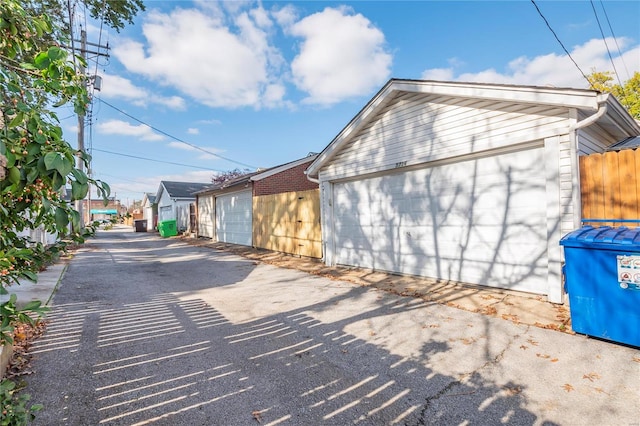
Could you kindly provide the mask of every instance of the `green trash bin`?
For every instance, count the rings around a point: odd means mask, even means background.
[[[177,224],[176,220],[166,220],[158,223],[158,231],[162,237],[169,237],[177,235]]]

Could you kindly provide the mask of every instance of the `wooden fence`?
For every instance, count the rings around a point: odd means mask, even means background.
[[[256,247],[309,257],[322,258],[319,190],[314,190],[292,192],[253,197],[253,240]]]
[[[640,149],[636,150],[627,149],[617,152],[598,153],[580,157],[580,185],[582,204],[582,217],[585,224],[616,226],[625,222],[591,222],[584,219],[614,219],[632,221],[640,219],[640,182],[638,178],[640,174]]]

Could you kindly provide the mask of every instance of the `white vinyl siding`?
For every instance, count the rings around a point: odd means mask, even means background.
[[[147,206],[143,208],[143,219],[147,221],[147,230],[150,231],[154,229],[153,218],[153,210],[152,206]]]
[[[595,134],[593,132],[589,133],[582,131],[578,131],[578,137],[579,155],[588,155],[594,153],[599,153],[604,152],[608,145],[605,141],[601,139]]]
[[[220,195],[215,198],[216,238],[218,242],[225,242],[249,246],[252,246],[252,190],[247,190],[228,194]]]
[[[554,108],[546,106],[519,105],[502,102],[462,100],[432,96],[411,94],[396,98],[354,136],[351,142],[343,148],[321,172],[321,180],[332,180],[360,174],[373,173],[394,168],[398,165],[413,165],[502,147],[552,136],[568,131],[568,110],[564,108]]]
[[[176,208],[176,222],[178,231],[185,231],[189,228],[190,218],[190,206],[193,201],[175,201]]]
[[[187,229],[189,224],[189,205],[193,202],[186,200],[179,200],[177,201],[165,196],[164,192],[158,205],[158,222],[169,220],[176,220],[177,231],[183,231]]]
[[[198,214],[198,237],[204,237],[213,239],[215,236],[215,226],[214,222],[215,216],[215,197],[212,195],[202,195],[198,197],[197,215]]]
[[[335,263],[437,278],[544,294],[548,293],[547,270],[547,237],[545,164],[543,147],[478,158],[468,158],[463,161],[353,181],[334,183],[333,188],[332,220],[331,251]]]
[[[558,160],[559,170],[558,177],[559,181],[560,213],[560,232],[562,236],[576,229],[579,225],[580,206],[579,203],[579,194],[575,191],[579,191],[579,187],[576,176],[578,167],[577,159],[575,155],[575,149],[572,149],[571,142],[572,138],[568,135],[559,136],[559,156]]]
[[[168,220],[172,220],[176,219],[175,210],[175,202],[171,199],[166,191],[162,191],[161,197],[158,201],[158,222]]]

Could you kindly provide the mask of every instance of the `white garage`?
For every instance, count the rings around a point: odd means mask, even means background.
[[[546,295],[551,302],[563,302],[560,237],[580,226],[578,155],[601,151],[607,146],[638,131],[638,126],[614,97],[591,90],[393,79],[389,81],[307,168],[307,177],[320,183],[324,260],[329,265],[347,265]]]
[[[252,246],[252,189],[215,196],[215,214],[216,236],[217,241]]]
[[[197,194],[197,198],[196,202],[197,206],[197,227],[198,237],[203,237],[213,239],[215,238],[215,196],[212,194]]]
[[[546,205],[542,201],[545,197],[544,163],[542,159],[542,147],[529,150],[474,159],[459,160],[453,163],[352,181],[335,183],[333,187],[334,241],[334,263],[485,285],[534,292],[546,288]],[[514,163],[522,164],[518,169],[501,166]]]

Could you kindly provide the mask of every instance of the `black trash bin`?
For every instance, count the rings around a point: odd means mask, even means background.
[[[147,232],[147,220],[143,220],[135,220],[134,223],[135,228],[135,232]]]

